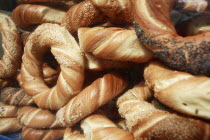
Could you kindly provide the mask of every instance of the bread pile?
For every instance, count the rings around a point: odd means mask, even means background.
[[[194,26],[201,19],[196,19],[178,26],[176,30],[169,16],[170,12],[179,2],[175,0],[68,0],[18,0],[19,5],[13,10],[11,17],[0,14],[0,31],[2,35],[2,46],[4,53],[0,63],[0,134],[20,132],[24,140],[53,140],[57,139],[72,140],[123,140],[146,139],[191,140],[210,139],[210,94],[209,47],[209,33],[208,22]],[[182,9],[197,12],[197,6],[201,5],[202,17],[208,17],[207,2],[197,3],[188,1]],[[25,30],[20,32],[17,28]],[[188,29],[182,30],[187,25]],[[177,32],[183,35],[179,36]]]

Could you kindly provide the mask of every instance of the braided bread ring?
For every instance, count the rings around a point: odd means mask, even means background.
[[[58,128],[62,127],[57,123],[55,113],[51,112],[48,110],[42,110],[42,109],[29,106],[25,106],[21,108],[20,108],[17,115],[17,119],[18,119],[21,125],[31,127],[29,128],[41,129]],[[38,122],[40,123],[37,123]]]
[[[168,68],[168,67],[157,61],[151,61],[147,67],[145,67],[144,74],[144,76],[146,83],[149,87],[150,88],[154,90],[154,96],[161,101],[161,102],[169,107],[173,108],[173,109],[182,113],[202,118],[210,120],[210,107],[209,109],[210,101],[210,78],[205,76],[198,76],[192,75],[188,73],[177,71],[172,70]]]
[[[47,130],[43,129],[35,129],[27,127],[23,127],[22,132],[21,134],[24,140],[58,140],[62,139],[63,135],[64,135],[65,129],[45,129]]]
[[[0,61],[0,78],[7,78],[13,76],[16,72],[16,70],[20,67],[21,61],[22,52],[22,48],[20,36],[16,27],[12,20],[9,16],[0,13],[0,31],[2,35],[2,47],[4,51],[4,54]]]
[[[154,52],[157,57],[169,66],[174,69],[189,72],[193,74],[202,74],[210,76],[210,32],[207,32],[193,36],[186,37],[182,37],[177,34],[175,29],[170,19],[169,14],[176,0],[133,0],[134,12],[134,19],[136,23],[134,24],[136,31],[137,35],[142,43],[146,44],[147,47]]]
[[[112,73],[111,74],[107,74],[101,78],[99,78],[96,80],[90,85],[84,89],[76,96],[69,101],[65,106],[58,110],[56,114],[56,118],[59,123],[63,126],[72,126],[79,121],[88,115],[92,113],[97,109],[108,102],[108,101],[116,96],[120,93],[126,88],[128,83],[127,82],[124,77],[118,74]]]
[[[86,52],[92,53],[94,56],[105,59],[109,60],[118,61],[128,61],[140,63],[142,62],[146,62],[152,59],[154,54],[141,43],[139,42],[135,32],[134,29],[127,29],[115,27],[109,27],[107,28],[99,26],[98,27],[88,28],[89,27],[80,28],[78,31],[78,35],[80,43],[81,48]]]
[[[62,19],[61,25],[67,28],[71,33],[72,34],[76,34],[77,30],[81,27],[85,27],[89,25],[97,22],[101,22],[106,20],[106,18],[102,13],[101,11],[94,7],[90,0],[86,0],[86,1],[81,2],[77,4],[76,4],[70,8],[67,12],[66,16]]]
[[[55,24],[46,23],[39,26],[33,33],[29,35],[25,48],[23,58],[22,56],[23,61],[21,69],[22,86],[26,93],[33,96],[34,101],[40,108],[47,109],[56,110],[63,106],[76,94],[80,91],[83,84],[84,78],[84,55],[81,51],[76,41],[65,28]],[[57,83],[54,87],[50,88],[46,85],[43,79],[43,71],[41,70],[43,55],[50,49],[52,53],[60,65],[61,71],[59,75]]]
[[[44,23],[55,23],[60,24],[61,20],[65,15],[67,13],[61,10],[57,9],[47,6],[41,5],[23,4],[21,4],[14,9],[12,13],[12,18],[17,26],[23,29],[27,29],[25,30],[35,27],[35,25],[41,24]]]
[[[130,132],[134,134],[135,139],[158,139],[162,140],[163,139],[170,140],[175,139],[175,140],[208,139],[210,138],[210,124],[203,121],[185,117],[183,117],[164,111],[157,109],[151,104],[146,101],[151,98],[152,93],[147,86],[143,83],[139,83],[139,84],[135,86],[131,89],[118,98],[117,105],[119,108],[119,112],[122,117],[125,118],[126,124]]]

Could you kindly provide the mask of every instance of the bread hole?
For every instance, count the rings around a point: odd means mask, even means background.
[[[0,31],[0,58],[2,58],[4,53],[2,46],[2,35]]]

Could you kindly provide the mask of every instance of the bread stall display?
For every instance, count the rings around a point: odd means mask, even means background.
[[[209,31],[210,21],[209,2],[205,0],[186,1],[182,0],[16,0],[17,4],[11,11],[10,15],[0,13],[1,54],[0,67],[0,137],[12,139],[12,135],[19,135],[14,139],[29,140],[142,140],[206,140],[210,139],[210,48],[210,35]]]

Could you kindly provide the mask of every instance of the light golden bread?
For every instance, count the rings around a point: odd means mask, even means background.
[[[63,106],[74,96],[81,90],[83,84],[84,76],[84,58],[83,54],[78,45],[76,41],[66,29],[56,24],[46,23],[39,26],[34,32],[30,34],[28,38],[25,46],[25,50],[22,58],[23,62],[21,67],[21,71],[22,87],[27,94],[33,96],[33,101],[41,108],[46,109],[57,110]],[[50,88],[45,84],[43,77],[43,71],[40,66],[42,66],[43,62],[42,60],[45,53],[50,50],[60,66],[61,70],[56,85]]]

